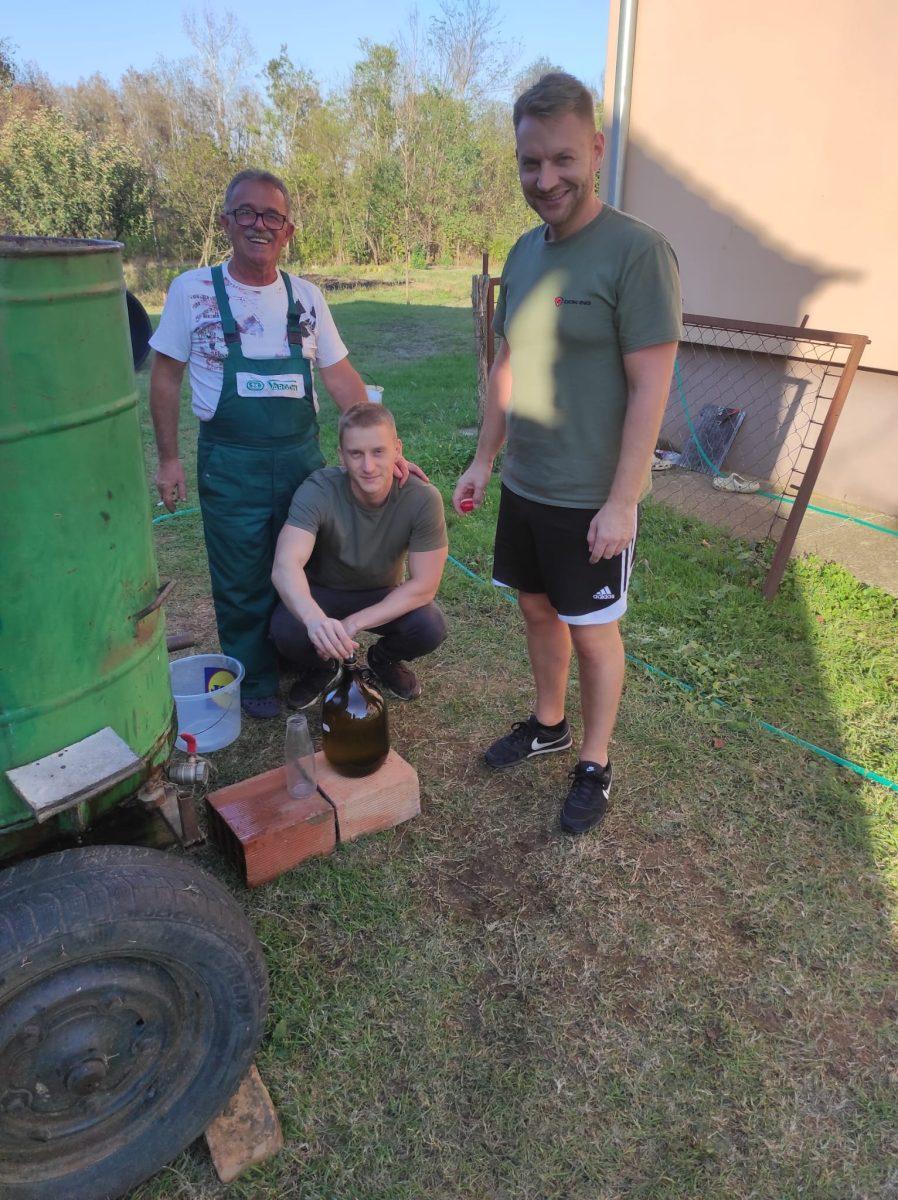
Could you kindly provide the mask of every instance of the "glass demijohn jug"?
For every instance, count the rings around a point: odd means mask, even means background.
[[[356,659],[354,655],[344,661],[339,678],[325,695],[322,707],[322,747],[327,760],[336,771],[346,776],[362,776],[374,772],[386,759],[390,746],[386,703],[378,690],[364,679]]]

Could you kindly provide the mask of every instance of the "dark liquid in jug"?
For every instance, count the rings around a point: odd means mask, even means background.
[[[355,658],[351,657],[344,662],[339,679],[325,695],[322,706],[322,749],[328,761],[339,774],[358,777],[372,773],[385,761],[390,747],[386,704],[380,692],[365,680]]]

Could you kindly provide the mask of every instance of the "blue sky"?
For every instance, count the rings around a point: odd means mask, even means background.
[[[191,52],[182,28],[182,12],[201,7],[178,0],[153,0],[149,3],[101,0],[48,0],[43,4],[12,4],[0,34],[12,43],[18,63],[34,62],[56,83],[73,83],[98,71],[115,83],[127,67],[148,68],[159,55],[177,59]],[[312,69],[325,86],[342,82],[358,55],[358,39],[388,41],[406,27],[412,4],[366,0],[334,0],[308,4],[244,4],[231,0],[208,5],[214,12],[234,11],[250,33],[260,66],[286,43],[294,61]],[[523,67],[542,55],[597,86],[604,68],[609,0],[565,0],[563,26],[558,19],[559,7],[544,0],[493,0],[501,18],[503,36],[520,44],[519,66]],[[438,6],[437,0],[420,0],[418,7],[422,26]]]

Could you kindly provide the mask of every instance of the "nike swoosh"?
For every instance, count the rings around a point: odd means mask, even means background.
[[[531,751],[538,751],[547,748],[555,744],[560,739],[562,735],[546,742],[541,742],[538,738],[534,738],[531,743]]]

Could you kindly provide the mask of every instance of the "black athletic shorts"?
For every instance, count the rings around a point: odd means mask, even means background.
[[[597,510],[567,508],[539,503],[520,497],[502,484],[494,551],[493,583],[528,593],[545,594],[563,622],[578,625],[610,623],[620,618],[627,609],[627,592],[637,538],[619,555],[590,564],[587,537],[589,526]]]

